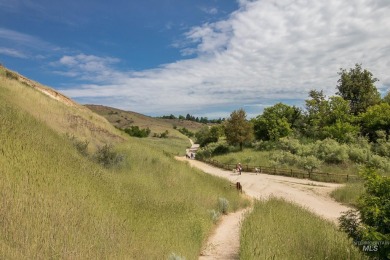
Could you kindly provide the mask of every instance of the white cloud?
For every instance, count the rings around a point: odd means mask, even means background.
[[[243,107],[247,104],[270,104],[286,100],[304,100],[310,89],[323,89],[327,95],[334,94],[337,83],[339,68],[351,68],[356,63],[361,63],[380,80],[378,87],[387,88],[383,84],[390,81],[390,63],[388,59],[390,52],[390,1],[365,0],[341,1],[337,0],[321,1],[295,0],[283,1],[271,0],[253,1],[239,0],[240,8],[225,20],[214,23],[207,23],[190,29],[185,35],[192,46],[183,47],[183,54],[196,54],[196,58],[183,60],[163,65],[157,69],[132,72],[116,71],[110,67],[119,60],[85,55],[77,56],[64,56],[59,62],[97,84],[62,90],[68,95],[85,100],[89,98],[98,97],[104,104],[128,109],[147,114],[182,113],[197,111],[202,115],[217,113],[225,114],[228,109]]]
[[[10,48],[8,48],[0,47],[0,54],[1,54],[13,57],[20,58],[27,58],[27,55],[20,51]]]
[[[208,14],[213,15],[218,14],[218,9],[215,7],[205,7],[201,8],[202,11]]]

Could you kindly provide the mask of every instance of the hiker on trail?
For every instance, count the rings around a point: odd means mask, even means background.
[[[236,169],[239,174],[240,176],[242,171],[242,167],[241,163],[238,163],[237,165],[237,169]]]

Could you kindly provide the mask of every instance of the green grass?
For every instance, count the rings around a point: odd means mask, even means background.
[[[332,191],[331,195],[336,201],[352,206],[356,206],[359,198],[363,193],[364,191],[364,186],[363,182],[350,182],[352,183],[347,183],[345,186],[338,188],[333,191]]]
[[[10,80],[0,77],[0,259],[166,259],[173,253],[183,256],[187,259],[197,259],[202,246],[212,229],[214,224],[210,214],[211,209],[217,210],[220,196],[229,200],[230,209],[235,210],[248,204],[234,189],[226,189],[229,185],[226,180],[213,177],[190,167],[186,164],[175,160],[171,154],[180,151],[185,142],[179,141],[170,147],[168,139],[152,145],[149,141],[133,138],[116,144],[116,151],[124,155],[125,159],[122,165],[109,169],[103,168],[90,159],[79,154],[69,139],[62,134],[64,130],[57,132],[58,124],[68,124],[62,113],[79,115],[77,109],[67,110],[42,94],[27,88],[26,93],[39,102],[36,108],[24,98],[14,94],[24,92],[19,83],[10,84]],[[77,126],[66,128],[66,132],[73,130],[92,141],[96,138],[99,142],[117,140],[101,138],[98,132],[85,133]],[[108,126],[103,134],[108,136],[112,133]],[[41,115],[42,111],[48,111],[49,115]],[[26,104],[22,105],[19,99],[26,100]],[[31,115],[27,104],[31,104]]]
[[[324,220],[310,212],[296,205],[287,202],[281,199],[271,198],[270,200],[264,201],[256,201],[253,212],[244,220],[241,233],[240,255],[240,259],[248,260],[253,259],[288,259],[292,260],[311,259],[366,259],[352,243],[343,232],[337,230],[333,224]]]
[[[254,166],[262,166],[267,167],[274,166],[270,160],[270,154],[273,152],[265,151],[257,151],[253,149],[248,148],[241,151],[235,152],[223,155],[215,156],[212,158],[218,161],[224,163],[235,164],[239,162],[245,165],[248,164]],[[314,172],[320,172],[336,174],[343,174],[356,175],[359,170],[356,164],[330,165],[325,163],[318,169]],[[297,170],[303,171],[304,169],[295,166],[277,165],[275,167]]]

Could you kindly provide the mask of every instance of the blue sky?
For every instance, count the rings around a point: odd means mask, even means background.
[[[205,116],[210,118],[227,117],[233,110],[244,108],[250,117],[261,114],[264,108],[281,102],[302,107],[310,89],[324,90],[327,95],[335,94],[339,68],[353,68],[355,63],[360,63],[380,80],[376,85],[383,95],[390,89],[390,1],[386,0],[287,0],[283,1],[271,0],[145,0],[141,1],[123,0],[105,1],[101,0],[63,1],[35,0],[0,0],[0,63],[28,77],[58,90],[82,104],[101,104],[154,116],[167,114]]]

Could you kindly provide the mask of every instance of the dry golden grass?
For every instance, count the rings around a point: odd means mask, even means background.
[[[70,104],[69,100],[65,98],[59,93],[54,91],[35,82],[29,81],[16,73],[15,76],[19,79],[11,79],[4,76],[7,69],[0,67],[0,83],[0,87],[4,89],[3,98],[17,107],[26,111],[37,119],[42,121],[58,133],[67,134],[71,134],[82,140],[89,140],[92,148],[105,143],[117,143],[125,140],[128,137],[111,125],[106,119],[75,103]],[[55,99],[52,95],[44,94],[53,92],[58,93],[57,97],[62,97],[63,101]]]
[[[124,138],[120,143],[120,133],[105,120],[87,110],[63,104],[13,79],[9,79],[0,72],[0,259],[166,259],[173,253],[192,259],[197,259],[203,243],[214,225],[209,211],[218,208],[218,198],[223,197],[228,199],[233,210],[246,205],[247,201],[234,190],[224,188],[230,185],[224,180],[212,177],[175,160],[171,154],[184,148],[181,139],[174,145],[169,144],[169,138],[156,143],[151,139]],[[103,168],[88,157],[80,155],[63,133],[75,134],[78,138],[88,140],[95,144],[116,142],[116,151],[125,156],[122,165],[109,169]],[[100,130],[92,131],[92,126]]]
[[[183,136],[178,130],[174,130],[174,126],[181,128],[185,127],[192,132],[195,132],[201,129],[205,125],[200,123],[186,120],[173,119],[169,119],[155,118],[143,115],[135,112],[119,110],[114,108],[97,105],[85,105],[90,109],[96,113],[106,118],[110,122],[114,125],[119,128],[125,128],[129,127],[133,125],[142,128],[150,128],[153,133],[161,133],[168,130],[171,136],[176,136],[181,137]]]

